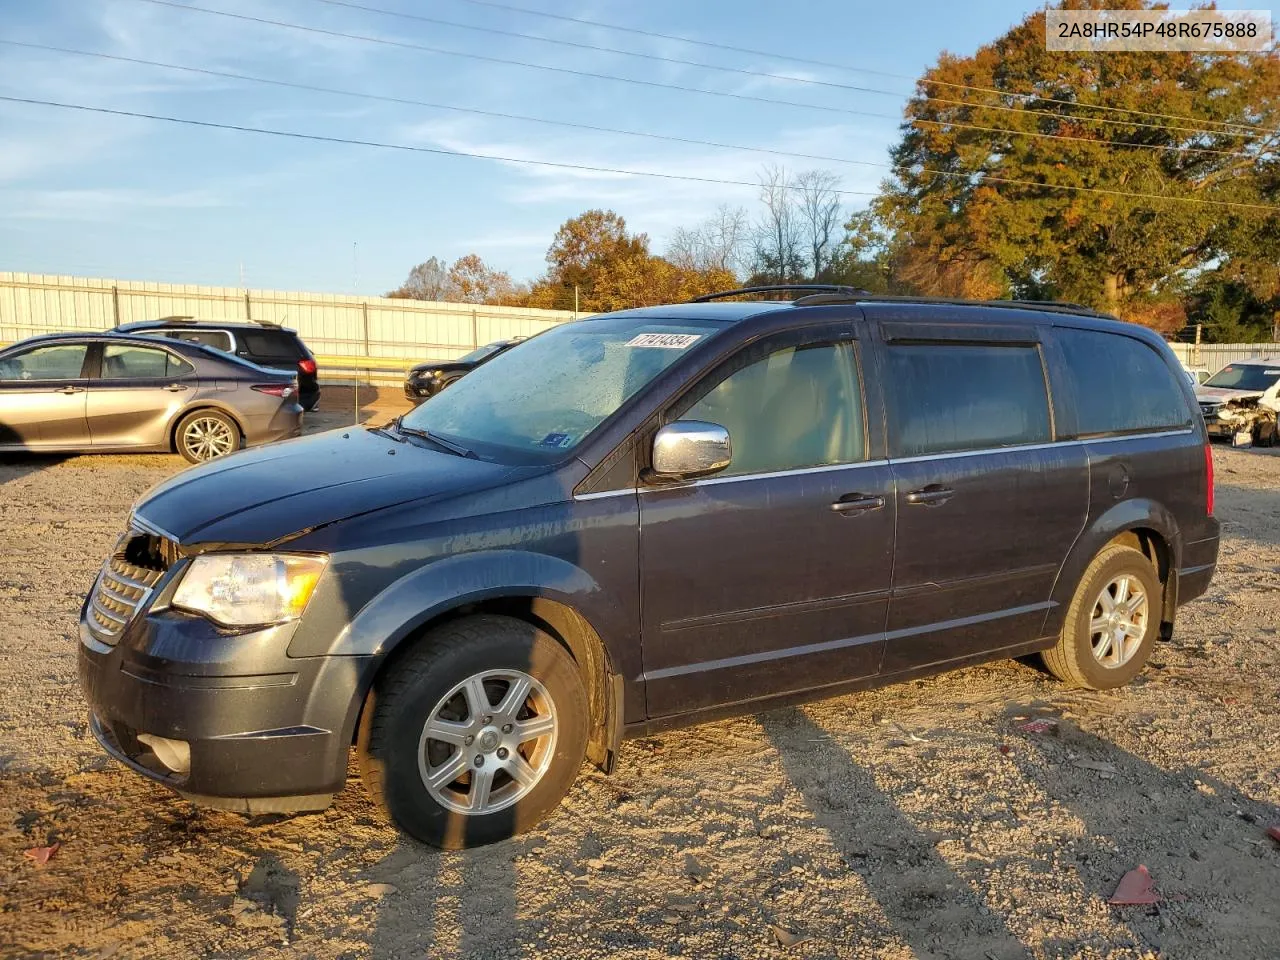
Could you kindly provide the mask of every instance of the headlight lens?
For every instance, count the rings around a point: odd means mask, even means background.
[[[206,554],[196,558],[185,573],[172,601],[174,607],[201,614],[224,626],[245,626],[281,623],[299,618],[310,600],[327,561],[325,557],[276,554]]]

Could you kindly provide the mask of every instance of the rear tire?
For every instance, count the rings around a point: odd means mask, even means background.
[[[555,639],[528,623],[508,617],[481,615],[456,620],[428,633],[376,682],[365,707],[357,738],[357,753],[363,781],[371,796],[400,828],[419,840],[446,849],[463,849],[500,841],[533,828],[561,802],[582,766],[588,734],[589,703],[575,660]]]
[[[1115,544],[1105,547],[1086,568],[1069,607],[1056,646],[1040,654],[1046,667],[1056,678],[1073,686],[1097,690],[1117,688],[1128,683],[1142,670],[1160,631],[1163,589],[1152,562],[1141,551],[1126,545]]]
[[[192,412],[182,419],[175,432],[175,444],[178,452],[190,463],[203,463],[233,453],[241,448],[243,441],[238,424],[228,415],[217,410],[206,409]]]

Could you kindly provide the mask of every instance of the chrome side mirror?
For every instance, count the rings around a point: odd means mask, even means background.
[[[655,436],[652,454],[652,465],[655,476],[671,478],[686,478],[706,475],[724,469],[732,462],[732,447],[729,432],[720,425],[702,421],[676,421],[661,428]]]

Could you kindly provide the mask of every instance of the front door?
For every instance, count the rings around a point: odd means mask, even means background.
[[[101,371],[90,385],[86,414],[94,447],[106,448],[163,447],[169,443],[168,429],[174,418],[195,393],[198,383],[193,365],[162,347],[113,342],[102,343]]]
[[[1055,444],[1045,372],[1037,331],[1002,327],[1000,340],[976,343],[973,326],[960,332],[969,342],[924,339],[909,325],[883,324],[882,365],[890,457],[897,490],[898,521],[891,603],[883,672],[888,674],[923,665],[946,662],[1038,639],[1059,569],[1082,527],[1088,505],[1089,475],[1084,452],[1078,444]]]
[[[86,421],[86,364],[89,348],[87,343],[54,342],[40,345],[6,356],[0,363],[0,447],[28,449],[57,449],[89,444]]]
[[[669,413],[666,420],[705,420],[728,428],[734,452],[731,465],[714,477],[672,484],[644,484],[640,490],[643,654],[649,716],[660,717],[826,685],[876,673],[882,650],[894,533],[894,502],[890,470],[883,460],[869,461],[857,347],[847,326],[811,334],[791,334],[744,349],[696,385]]]

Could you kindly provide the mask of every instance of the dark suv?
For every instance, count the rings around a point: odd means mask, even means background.
[[[115,332],[156,336],[204,344],[234,355],[262,367],[290,372],[298,379],[299,401],[305,411],[315,410],[320,398],[317,363],[314,356],[295,330],[263,322],[240,322],[198,321],[193,318],[176,316],[125,324],[117,327]]]
[[[1036,652],[1064,682],[1095,689],[1121,686],[1140,672],[1157,639],[1170,637],[1178,606],[1206,590],[1219,554],[1210,452],[1191,388],[1169,349],[1151,331],[1066,305],[888,300],[836,289],[786,302],[702,302],[621,312],[557,327],[497,357],[391,425],[333,431],[183,472],[140,500],[82,611],[79,664],[94,733],[116,759],[198,801],[248,812],[322,808],[343,785],[353,744],[369,791],[409,834],[446,848],[483,844],[529,828],[558,804],[586,759],[609,771],[622,738]],[[98,603],[118,604],[119,629],[104,632],[90,614]]]

